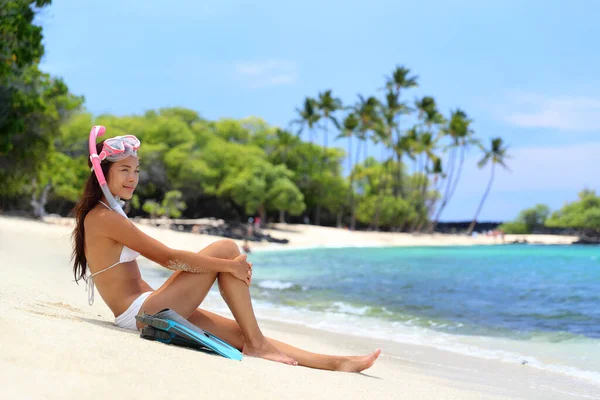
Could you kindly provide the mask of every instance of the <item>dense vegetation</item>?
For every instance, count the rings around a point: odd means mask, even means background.
[[[528,233],[543,232],[558,229],[569,229],[584,235],[595,236],[600,235],[600,196],[596,195],[595,191],[589,190],[583,190],[578,194],[579,200],[565,204],[561,209],[551,213],[549,207],[545,205],[539,204],[532,208],[521,211],[516,220],[501,225],[500,228],[507,233],[523,234]]]
[[[491,187],[496,165],[505,167],[506,147],[501,138],[492,138],[489,148],[476,137],[470,117],[462,110],[456,109],[444,116],[431,95],[409,102],[410,90],[418,86],[418,77],[402,66],[396,67],[379,88],[380,97],[359,95],[354,104],[344,105],[329,89],[305,99],[297,111],[297,118],[285,129],[271,126],[260,118],[207,120],[191,109],[170,108],[147,111],[144,115],[118,116],[107,115],[93,116],[83,109],[83,98],[70,94],[64,82],[39,71],[38,64],[44,52],[41,28],[32,22],[38,8],[50,4],[49,0],[11,0],[1,9],[0,102],[0,208],[4,210],[31,209],[39,216],[48,211],[66,215],[78,197],[88,174],[86,142],[91,125],[106,125],[109,135],[134,134],[141,139],[141,184],[131,205],[133,215],[158,215],[192,217],[209,216],[243,220],[249,215],[261,215],[263,219],[297,221],[307,217],[315,224],[346,225],[353,229],[359,224],[373,229],[414,230],[433,230],[456,191],[464,167],[465,153],[470,146],[484,151],[479,167],[491,166],[490,180],[474,218],[472,229]],[[344,150],[330,145],[342,136],[348,145]],[[307,132],[308,141],[301,141],[300,132]]]

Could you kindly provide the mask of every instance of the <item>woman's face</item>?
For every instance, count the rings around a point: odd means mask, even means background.
[[[139,161],[137,157],[133,156],[130,156],[122,160],[115,162],[111,167],[108,174],[107,180],[109,188],[112,194],[126,200],[131,199],[139,180]]]

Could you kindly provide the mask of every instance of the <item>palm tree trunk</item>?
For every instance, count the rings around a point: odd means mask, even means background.
[[[475,227],[477,220],[478,217],[484,203],[490,191],[495,175],[495,164],[496,163],[492,162],[492,167],[490,179],[483,197],[482,198],[476,212],[473,220],[470,225],[468,229],[467,234],[470,235]]]
[[[321,202],[323,198],[323,185],[322,181],[324,168],[327,161],[328,136],[327,118],[326,116],[325,120],[324,131],[324,141],[323,156],[321,157],[320,180],[318,190],[318,196],[316,209],[315,214],[315,225],[320,226],[320,218],[322,206]]]
[[[379,227],[379,221],[381,212],[381,208],[383,201],[383,197],[385,194],[387,187],[387,172],[388,172],[386,168],[389,167],[389,163],[388,165],[383,165],[380,179],[377,191],[377,202],[375,214],[371,226],[373,230],[377,231]],[[385,147],[383,147],[382,150],[383,155],[385,155]]]
[[[448,178],[446,182],[446,189],[443,196],[442,195],[442,200],[440,206],[434,219],[429,229],[430,233],[433,233],[439,221],[441,214],[447,203],[447,198],[450,186],[453,179],[454,168],[455,162],[455,148],[452,148],[451,154],[449,158],[449,174]]]
[[[394,148],[393,150],[396,154],[397,158],[398,168],[397,173],[395,178],[396,182],[395,197],[404,195],[403,191],[402,178],[402,167],[401,163],[402,155],[399,149],[402,134],[400,128],[400,120],[398,120],[396,128],[396,143],[398,147],[398,152]],[[392,137],[394,133],[390,133],[390,139],[393,141]],[[399,97],[400,93],[398,89],[396,96]],[[394,147],[392,143],[392,148]]]
[[[426,203],[426,193],[429,182],[428,176],[426,175],[426,171],[429,160],[424,160],[424,155],[421,153],[419,163],[420,164],[419,171],[419,176],[422,181],[418,181],[418,186],[417,184],[416,190],[420,195],[420,197],[417,197],[419,203],[417,203],[417,211],[423,211],[427,214],[425,205]],[[423,221],[419,218],[417,218],[412,225],[409,230],[413,232],[419,229],[423,225]]]
[[[351,230],[355,231],[356,225],[356,208],[354,202],[354,194],[352,194],[351,216]],[[356,162],[355,164],[356,166],[359,162],[361,145],[362,140],[359,140],[357,144],[356,158]],[[352,177],[351,186],[353,183],[353,175]],[[352,186],[351,189],[352,193],[354,193]]]
[[[350,216],[352,220],[354,195],[352,165],[352,134],[350,134],[348,144],[348,163],[349,179],[350,183],[349,188],[349,203],[348,201],[349,206]],[[351,230],[355,227],[351,226]]]
[[[280,210],[279,213],[279,222],[281,223],[285,223],[285,210]]]
[[[44,187],[41,194],[37,199],[35,193],[36,181],[35,177],[32,182],[34,189],[32,192],[31,199],[30,203],[33,209],[34,214],[36,218],[41,219],[46,216],[46,212],[45,207],[47,203],[48,195],[52,187],[52,183],[47,183]]]
[[[465,149],[465,145],[461,146],[461,151],[459,167],[454,182],[446,200],[446,203],[448,203],[453,195],[456,189],[463,168],[464,160]]]
[[[318,226],[320,225],[321,206],[321,203],[319,203],[320,199],[318,199],[317,202],[315,210],[314,219],[314,224]]]
[[[430,215],[429,206],[428,208],[427,199],[427,192],[429,188],[429,177],[427,173],[425,176],[425,180],[424,184],[422,188],[421,197],[422,205],[424,209],[424,218],[417,227],[416,229],[419,233],[420,232],[424,224],[426,224]],[[428,161],[427,160],[426,167],[427,169],[427,164],[430,162]]]

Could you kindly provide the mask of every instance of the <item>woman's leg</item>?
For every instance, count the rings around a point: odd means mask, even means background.
[[[248,286],[242,281],[227,273],[210,273],[202,274],[177,271],[156,291],[150,296],[142,306],[142,310],[150,315],[165,308],[170,308],[188,319],[204,299],[216,279],[218,279],[221,293],[232,312],[240,328],[239,334],[243,339],[242,346],[237,347],[247,355],[264,358],[293,365],[297,364],[295,360],[276,349],[264,336],[260,330],[253,311]],[[221,258],[232,259],[240,255],[239,249],[236,243],[230,240],[221,240],[212,244],[201,251],[204,255]]]
[[[324,355],[310,352],[299,349],[282,342],[269,338],[266,339],[280,351],[297,360],[299,365],[312,368],[336,371],[359,372],[372,366],[380,354],[380,349],[366,356],[338,356]],[[197,309],[188,319],[197,326],[221,338],[239,349],[243,348],[244,344],[244,338],[240,327],[235,321],[205,310]]]
[[[365,356],[352,357],[323,355],[305,351],[275,340],[264,337],[257,324],[252,307],[249,290],[246,284],[229,274],[196,274],[178,271],[171,276],[144,304],[142,308],[146,313],[153,313],[167,307],[174,310],[201,328],[221,338],[248,355],[262,355],[254,353],[262,347],[259,338],[267,339],[265,341],[276,349],[276,353],[268,349],[266,358],[279,360],[281,352],[295,359],[299,365],[319,369],[358,372],[370,367],[379,356],[380,350]],[[203,301],[212,285],[217,277],[221,294],[238,322],[196,307]],[[233,241],[221,240],[203,249],[201,253],[209,256],[232,259],[239,255],[239,249]]]

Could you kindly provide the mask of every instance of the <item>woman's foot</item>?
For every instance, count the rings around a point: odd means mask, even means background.
[[[342,358],[337,369],[338,371],[349,372],[360,372],[371,367],[380,355],[381,351],[378,349],[372,353],[368,355],[362,356],[358,356],[342,357]]]
[[[297,361],[290,357],[279,351],[270,343],[265,339],[258,345],[253,346],[248,343],[245,343],[242,352],[244,355],[261,358],[286,364],[295,366],[298,365]]]

